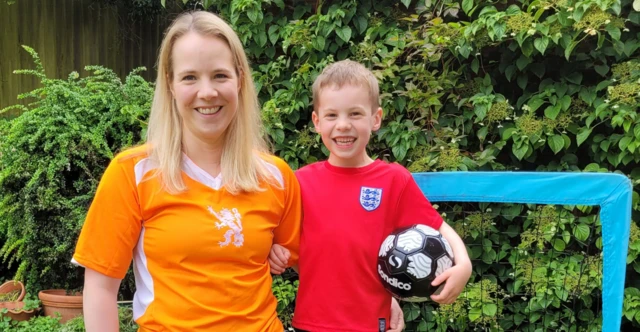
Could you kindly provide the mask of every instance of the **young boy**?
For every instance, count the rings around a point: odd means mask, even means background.
[[[388,329],[392,297],[384,288],[377,274],[376,265],[379,248],[385,237],[397,228],[420,223],[439,230],[452,246],[456,264],[433,281],[433,286],[446,282],[441,294],[431,296],[434,301],[445,304],[454,302],[471,275],[471,263],[462,240],[432,207],[407,170],[400,165],[371,159],[365,151],[371,134],[381,127],[382,111],[379,104],[379,86],[374,74],[357,62],[345,60],[329,65],[316,80],[313,86],[314,109],[312,119],[315,129],[330,152],[329,160],[305,166],[296,172],[301,188],[303,207],[303,216],[299,263],[298,268],[300,281],[293,321],[293,326],[299,331],[323,332],[327,331],[379,332],[381,323]],[[268,258],[274,273],[282,272],[287,265],[288,252],[275,244]],[[364,198],[364,192],[372,189],[379,193],[374,200]]]

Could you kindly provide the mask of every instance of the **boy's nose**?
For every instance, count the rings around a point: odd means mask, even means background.
[[[348,130],[351,128],[351,124],[350,121],[346,120],[339,120],[337,124],[337,129],[340,130]]]

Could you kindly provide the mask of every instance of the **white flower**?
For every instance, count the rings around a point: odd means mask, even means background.
[[[510,34],[512,37],[516,36],[516,34],[517,33],[513,32]]]
[[[444,150],[444,147],[442,146],[439,148],[442,150]]]
[[[480,54],[482,53],[478,52],[474,55],[477,56],[482,55]]]
[[[617,79],[613,78],[612,80],[613,82],[617,82]]]
[[[493,142],[492,141],[488,141],[488,144],[493,144]]]
[[[607,19],[607,21],[606,19],[604,23],[607,24],[611,23],[611,20]]]
[[[624,28],[623,30],[624,32],[628,32],[631,31],[627,28]]]
[[[592,36],[597,34],[597,31],[593,29],[591,29],[589,33],[591,36],[592,34]]]
[[[500,124],[496,127],[498,128],[502,128],[504,127]]]
[[[614,105],[613,108],[615,109],[619,108],[619,105]]]
[[[530,109],[530,107],[526,104],[522,106],[522,109],[526,111],[529,111]]]
[[[609,103],[611,101],[607,99],[604,100],[605,103]]]
[[[509,272],[509,276],[513,277],[515,275],[512,271],[510,274]]]
[[[574,10],[574,8],[572,7],[568,7],[567,10],[568,11],[570,12]]]
[[[524,301],[527,301],[527,297],[524,296],[520,298]]]
[[[527,32],[528,35],[534,35],[536,31],[535,29],[529,29]]]
[[[484,123],[480,122],[479,124],[480,126],[484,126]]]
[[[542,143],[546,142],[542,139],[538,140],[538,143]]]
[[[456,143],[456,139],[454,138],[452,138],[451,141],[451,143]]]
[[[492,212],[492,209],[490,208],[488,208],[484,211],[488,212]]]
[[[511,120],[511,118],[510,117],[506,117],[505,120]]]

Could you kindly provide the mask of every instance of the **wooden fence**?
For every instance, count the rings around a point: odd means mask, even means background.
[[[39,86],[39,81],[29,76],[12,74],[15,69],[30,69],[35,68],[32,60],[28,53],[22,49],[21,45],[31,46],[39,54],[48,77],[67,78],[70,72],[77,71],[82,75],[86,73],[83,68],[87,65],[99,65],[112,69],[123,79],[133,68],[143,66],[148,69],[144,76],[149,80],[155,80],[155,63],[163,32],[167,25],[170,15],[152,22],[140,23],[132,23],[122,11],[99,1],[85,0],[21,0],[10,6],[4,1],[0,1],[0,109],[18,103],[25,104],[29,101],[18,101],[17,96],[21,93],[27,92]]]

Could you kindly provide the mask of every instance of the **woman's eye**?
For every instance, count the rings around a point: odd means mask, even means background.
[[[216,79],[220,79],[227,78],[227,75],[225,74],[220,73],[218,74],[217,74],[213,77]]]
[[[186,75],[188,76],[184,76],[183,79],[184,80],[194,80],[196,79],[194,75]]]

